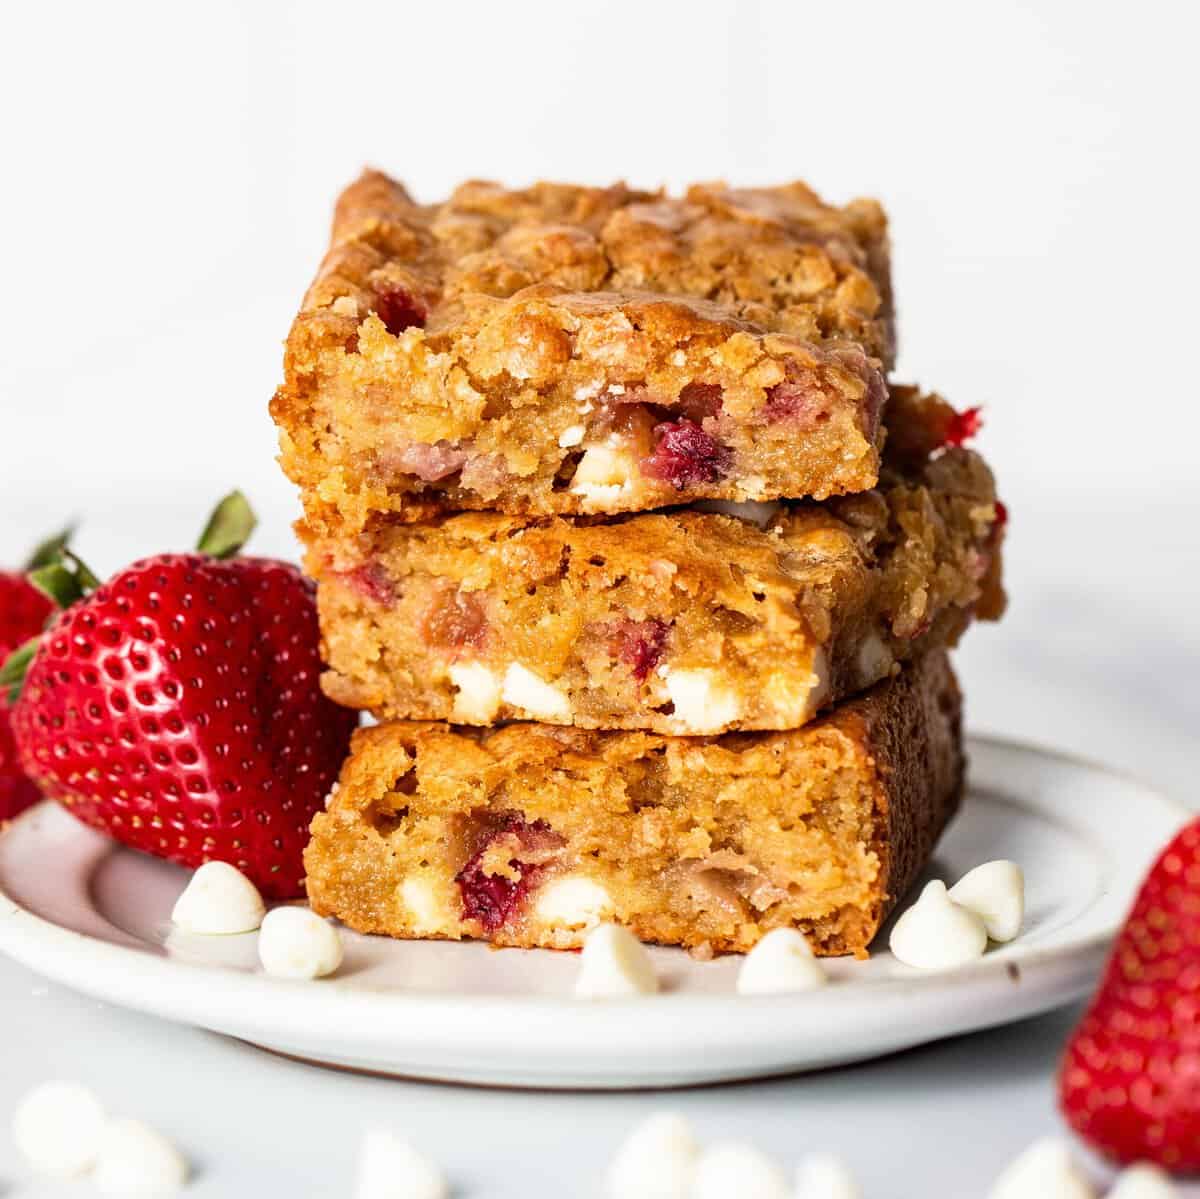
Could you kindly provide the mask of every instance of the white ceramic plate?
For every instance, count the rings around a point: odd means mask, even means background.
[[[1018,745],[974,738],[971,743],[971,789],[963,814],[945,837],[929,874],[953,879],[983,861],[1004,856],[1022,863],[1027,875],[1028,920],[1019,940],[957,970],[927,975],[903,967],[882,950],[866,962],[830,962],[833,984],[815,992],[783,997],[738,997],[733,988],[740,958],[698,963],[677,950],[653,950],[667,989],[660,997],[586,1003],[569,998],[578,957],[546,951],[493,950],[478,944],[396,942],[346,933],[346,962],[336,978],[310,983],[285,983],[257,973],[255,935],[201,939],[172,932],[168,915],[187,875],[179,869],[119,848],[51,804],[27,812],[0,837],[0,949],[56,981],[105,1000],[237,1037],[303,1059],[385,1073],[488,1084],[566,1088],[656,1087],[746,1078],[832,1066],[1027,1017],[1086,994],[1146,868],[1187,814],[1142,785],[1087,764]]]

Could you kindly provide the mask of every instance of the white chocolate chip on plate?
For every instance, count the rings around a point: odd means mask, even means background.
[[[773,994],[811,990],[824,985],[828,980],[826,973],[814,956],[808,941],[797,929],[777,928],[766,933],[745,958],[738,975],[737,990],[740,994]]]
[[[254,931],[259,928],[266,913],[266,908],[261,895],[252,882],[231,864],[212,860],[199,867],[176,902],[172,912],[172,922],[184,931],[201,935],[232,935]]]
[[[890,948],[897,960],[908,966],[926,970],[948,969],[981,957],[987,946],[987,931],[983,920],[974,912],[957,904],[949,898],[944,882],[936,880],[927,884],[917,901],[902,914],[894,925],[890,939]]]
[[[1013,940],[1019,932],[1024,916],[1024,875],[1020,866],[1008,860],[998,860],[985,863],[973,869],[949,890],[949,897],[955,902],[972,910],[983,919],[990,939],[996,942],[1003,943]]]
[[[260,960],[267,974],[284,979],[311,980],[332,974],[340,966],[343,956],[343,944],[338,929],[305,907],[281,907],[268,912],[259,934],[258,948]]]
[[[654,966],[644,946],[624,927],[611,923],[598,926],[589,933],[582,948],[580,968],[575,985],[575,996],[586,999],[623,998],[657,993],[659,986]]]

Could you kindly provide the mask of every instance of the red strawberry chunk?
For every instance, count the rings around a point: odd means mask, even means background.
[[[656,618],[641,621],[627,620],[619,622],[615,631],[616,647],[616,656],[629,667],[634,678],[641,683],[657,666],[663,655],[670,628],[666,622]]]
[[[677,400],[676,407],[681,416],[701,426],[705,420],[719,417],[723,406],[723,388],[718,384],[692,382],[682,387]]]
[[[488,633],[488,620],[482,601],[476,593],[456,589],[442,596],[431,608],[424,619],[422,631],[427,642],[436,648],[456,654],[465,649],[480,649],[486,644]]]
[[[981,430],[983,423],[981,407],[976,406],[954,413],[947,425],[944,435],[943,444],[950,446],[962,446],[976,436]]]
[[[773,424],[786,421],[795,426],[798,431],[813,429],[827,414],[827,397],[814,379],[801,377],[786,379],[768,389],[764,412],[768,422]]]
[[[726,447],[692,421],[685,419],[679,421],[660,424],[653,429],[656,443],[653,453],[641,463],[641,468],[647,476],[666,481],[679,491],[691,485],[715,483],[723,477],[731,466],[731,453]]]
[[[459,886],[465,920],[478,920],[487,932],[492,933],[513,920],[519,913],[529,892],[538,884],[548,867],[549,859],[563,844],[562,838],[553,832],[547,822],[539,819],[529,824],[518,812],[501,814],[499,821],[484,839],[483,843],[454,879]],[[484,859],[500,840],[511,846],[514,855],[508,860],[509,874],[495,874],[486,872]]]
[[[408,328],[414,327],[423,328],[426,322],[428,314],[423,303],[408,290],[400,286],[393,285],[382,290],[375,300],[374,310],[391,335],[397,336]]]

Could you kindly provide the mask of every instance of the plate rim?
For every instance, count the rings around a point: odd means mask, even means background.
[[[413,1033],[398,1037],[395,1030],[416,1028],[428,1033],[430,1047],[447,1039],[443,1029],[455,1028],[455,1049],[468,1054],[485,1044],[494,1049],[495,1034],[461,1035],[487,1023],[478,1019],[502,1012],[539,1027],[540,1037],[533,1046],[520,1039],[505,1050],[508,1057],[516,1050],[531,1064],[588,1040],[613,1051],[670,1035],[677,1018],[727,1017],[731,999],[769,1018],[779,1038],[802,1019],[807,995],[736,996],[732,993],[667,993],[612,1002],[583,1002],[570,996],[440,991],[420,992],[357,988],[335,977],[316,986],[166,957],[67,928],[22,906],[6,889],[0,877],[0,950],[41,974],[85,994],[167,1019],[253,1040],[276,1046],[295,1037],[310,1044],[317,1028],[323,1044],[347,1048],[379,1045],[382,1035],[396,1052],[411,1052]],[[852,988],[840,999],[851,1011],[938,992],[949,1005],[982,986],[991,989],[1015,961],[1022,976],[1055,976],[1058,982],[1042,982],[1040,991],[1054,991],[1053,1003],[1026,994],[1027,1015],[1076,999],[1094,976],[1134,895],[1122,895],[1119,912],[1102,926],[1068,943],[1025,948],[997,947],[981,960],[955,970],[872,980],[869,987]],[[1140,778],[1089,759],[1014,738],[972,734],[966,749],[998,751],[1093,772],[1135,789],[1157,802],[1162,819],[1176,829],[1195,815],[1186,806]],[[761,1021],[734,1021],[745,1029],[730,1029],[723,1018],[723,1046],[761,1045],[762,1035],[750,1031]],[[33,808],[0,831],[2,842],[39,808]],[[364,1019],[371,1021],[369,1037],[353,1035]],[[124,851],[114,841],[103,856]],[[1045,818],[1044,806],[1029,806]]]

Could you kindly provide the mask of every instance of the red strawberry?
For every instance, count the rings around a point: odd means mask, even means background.
[[[1154,865],[1118,938],[1096,996],[1069,1043],[1060,1076],[1060,1104],[1069,1124],[1101,1153],[1123,1164],[1147,1160],[1179,1173],[1200,1172],[1200,818],[1183,829]]]
[[[22,574],[0,572],[0,662],[40,630],[53,609],[48,599],[31,585]],[[11,731],[9,707],[5,693],[0,690],[0,821],[11,819],[40,798],[37,788],[26,776],[19,763],[16,744]]]
[[[134,848],[192,867],[213,859],[234,863],[270,898],[290,898],[303,892],[302,856],[312,815],[319,809],[343,761],[357,716],[325,699],[319,689],[319,638],[312,586],[293,565],[264,559],[232,558],[255,523],[245,499],[236,493],[221,504],[201,542],[201,553],[156,556],[134,564],[101,586],[74,556],[33,574],[36,581],[65,605],[34,651],[12,657],[0,678],[12,679],[31,657],[12,716],[23,765],[39,786],[84,821]]]

